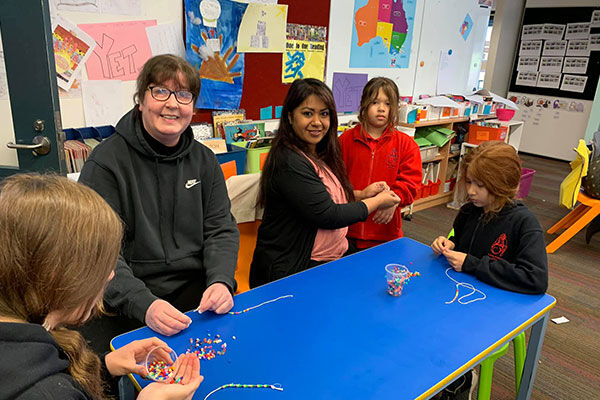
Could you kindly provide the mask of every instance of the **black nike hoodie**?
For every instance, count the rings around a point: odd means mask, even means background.
[[[153,301],[177,290],[192,280],[204,279],[207,287],[216,282],[225,283],[233,293],[237,287],[234,279],[239,243],[239,232],[235,221],[230,212],[230,204],[222,171],[213,152],[195,140],[190,126],[182,133],[177,152],[164,156],[154,151],[143,136],[141,115],[136,106],[120,120],[116,127],[116,132],[97,146],[83,167],[79,180],[99,193],[121,217],[125,224],[125,235],[120,260],[103,299],[108,305],[119,310],[125,315],[143,321],[147,309]]]

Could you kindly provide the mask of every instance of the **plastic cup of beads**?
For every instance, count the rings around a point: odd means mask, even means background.
[[[145,365],[148,372],[146,378],[158,382],[169,381],[173,379],[175,372],[174,365],[178,357],[176,353],[167,347],[157,346],[150,350],[146,356]]]
[[[389,264],[385,266],[387,286],[387,292],[391,295],[397,297],[401,295],[403,287],[405,282],[409,277],[409,270],[405,266],[398,264]]]

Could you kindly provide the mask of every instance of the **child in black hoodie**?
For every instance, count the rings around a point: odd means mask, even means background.
[[[472,274],[480,280],[494,286],[515,292],[531,294],[541,294],[546,291],[548,284],[548,265],[542,228],[534,214],[523,204],[515,199],[520,181],[522,170],[521,162],[514,148],[506,143],[495,141],[483,142],[483,143],[469,152],[462,161],[460,185],[464,188],[466,204],[461,208],[454,222],[454,236],[449,238],[440,236],[434,240],[431,246],[434,252],[444,256],[455,270]],[[466,398],[459,394],[470,392],[471,370],[441,393],[443,399],[455,399]]]
[[[83,400],[104,398],[102,372],[105,378],[133,373],[145,376],[149,373],[141,363],[152,348],[168,346],[161,339],[153,338],[135,341],[105,355],[102,360],[90,350],[80,333],[66,327],[83,323],[96,311],[107,283],[113,277],[122,238],[122,224],[118,216],[102,198],[91,189],[58,176],[33,174],[8,177],[0,185],[0,301],[0,399],[38,399]],[[203,378],[199,374],[199,362],[194,354],[179,356],[176,365],[176,375],[180,384],[151,383],[139,393],[138,399],[190,399]]]
[[[483,143],[465,156],[461,169],[461,184],[465,186],[468,203],[461,208],[454,222],[454,236],[449,239],[441,236],[434,240],[432,247],[435,253],[444,255],[455,270],[472,274],[482,281],[494,286],[519,293],[540,294],[546,291],[548,283],[548,266],[542,229],[534,214],[529,211],[525,205],[515,200],[522,171],[521,162],[514,148],[502,142],[492,141]]]

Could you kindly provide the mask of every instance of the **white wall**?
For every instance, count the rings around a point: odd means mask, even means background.
[[[175,22],[182,24],[183,12],[183,2],[171,0],[141,0],[142,14],[138,16],[116,15],[74,12],[63,12],[59,14],[75,24],[109,22],[156,19],[157,24]],[[5,143],[14,140],[14,133],[9,100],[0,100],[0,139],[0,165],[18,166],[16,151],[6,148]],[[82,98],[65,98],[61,95],[60,102],[61,116],[63,128],[75,128],[85,126]],[[115,93],[115,96],[122,97],[123,107],[123,114],[133,106],[133,95],[135,91],[135,81],[123,82],[121,93]],[[87,79],[84,68],[83,79]]]
[[[492,92],[502,96],[506,96],[509,86],[517,44],[520,36],[521,24],[525,0],[497,0],[492,33],[484,83],[484,87]]]
[[[398,86],[401,95],[412,95],[417,56],[421,32],[420,27],[422,23],[424,4],[424,0],[417,1],[415,10],[413,34],[410,50],[409,68],[350,68],[350,49],[354,19],[354,0],[331,0],[329,27],[328,50],[326,64],[326,82],[328,86],[332,87],[334,72],[355,73],[368,73],[369,77],[385,76],[395,81]]]
[[[454,61],[454,78],[450,82],[452,91],[459,94],[471,92],[473,84],[468,84],[469,80],[476,82],[481,65],[489,12],[489,8],[480,8],[477,0],[418,0],[416,8],[409,67],[401,69],[397,68],[350,68],[349,64],[354,6],[354,0],[331,0],[328,52],[326,70],[326,83],[331,86],[334,72],[359,73],[368,73],[369,77],[385,76],[395,81],[402,96],[411,95],[416,97],[422,94],[435,95],[441,51],[452,50]],[[459,34],[459,29],[468,12],[475,24],[466,42]]]

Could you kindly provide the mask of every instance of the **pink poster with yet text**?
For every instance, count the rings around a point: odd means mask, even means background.
[[[146,32],[146,27],[156,25],[156,20],[146,20],[144,21],[129,21],[109,23],[81,24],[77,26],[92,37],[96,42],[96,47],[86,63],[88,80],[118,80],[127,81],[136,79],[144,64],[152,55]]]

